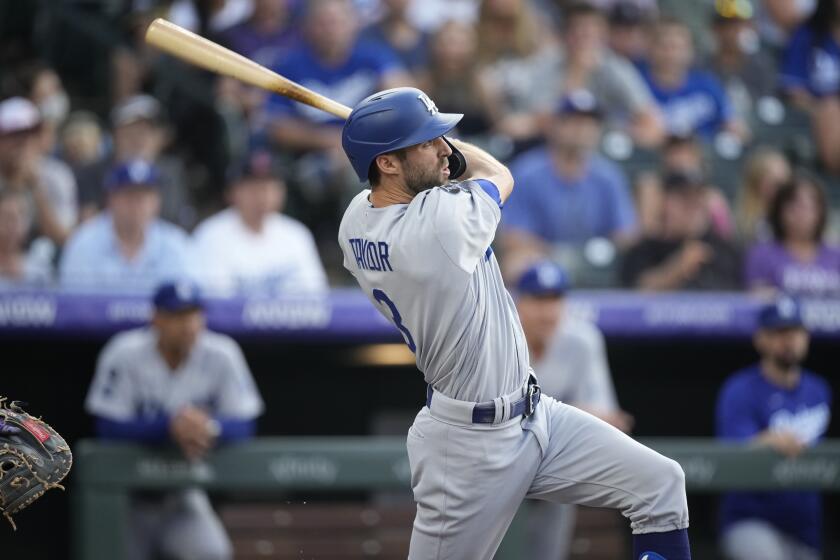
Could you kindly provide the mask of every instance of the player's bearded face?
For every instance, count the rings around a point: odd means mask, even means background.
[[[411,192],[419,193],[445,183],[449,177],[448,164],[448,156],[451,152],[443,141],[438,139],[417,146],[406,151],[406,157],[402,161],[403,178],[406,186]]]
[[[765,333],[761,342],[763,349],[762,353],[768,356],[781,369],[788,370],[799,366],[804,360],[808,350],[809,342],[809,337],[804,329],[794,328],[790,329],[783,329],[778,331]]]

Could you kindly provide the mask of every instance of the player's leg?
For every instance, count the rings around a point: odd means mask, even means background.
[[[196,488],[184,492],[180,497],[178,507],[169,517],[167,527],[161,542],[161,549],[167,559],[176,560],[230,560],[233,556],[232,545],[222,524],[212,507],[205,492]]]
[[[427,409],[423,409],[408,432],[407,445],[412,475],[412,486],[417,507],[409,554],[410,560],[487,559],[492,558],[529,487],[540,459],[540,449],[532,434],[522,430],[517,420],[498,426],[491,426],[486,429],[449,424],[431,417]]]
[[[570,550],[576,522],[576,509],[575,505],[540,501],[530,505],[527,510],[527,554],[522,557],[537,559],[566,560]]]
[[[723,551],[728,560],[793,560],[788,553],[784,537],[772,526],[762,520],[745,520],[733,524],[726,529],[721,541]]]
[[[669,560],[685,560],[690,558],[687,533],[688,513],[683,470],[677,463],[642,445],[613,427],[591,415],[544,396],[534,415],[525,425],[546,423],[549,431],[544,455],[528,497],[560,502],[619,509],[630,521],[634,537],[635,560],[650,552],[657,553]]]

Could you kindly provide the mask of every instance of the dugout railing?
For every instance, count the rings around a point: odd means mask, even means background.
[[[285,437],[260,439],[219,449],[201,463],[188,463],[173,452],[156,450],[135,445],[81,441],[74,448],[76,461],[73,483],[75,558],[87,560],[113,560],[122,556],[130,494],[137,491],[173,489],[194,486],[227,493],[238,491],[281,496],[290,492],[403,491],[410,497],[410,477],[404,437],[329,437],[303,438]],[[787,459],[769,450],[722,443],[712,439],[690,438],[647,438],[640,441],[679,462],[685,470],[688,492],[717,492],[731,490],[775,490],[808,489],[830,492],[840,491],[840,439],[825,441],[794,459]],[[522,538],[522,525],[515,520],[496,558],[515,558],[516,543]]]

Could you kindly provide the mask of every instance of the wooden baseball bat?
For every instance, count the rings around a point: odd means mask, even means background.
[[[155,46],[171,55],[207,70],[238,79],[248,84],[265,89],[322,110],[343,119],[347,118],[351,112],[350,108],[300,85],[266,68],[247,58],[205,38],[191,32],[162,18],[157,18],[149,26],[145,35],[146,42]]]

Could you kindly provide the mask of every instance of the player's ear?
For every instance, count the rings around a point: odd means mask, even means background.
[[[392,153],[385,153],[387,154],[382,154],[376,157],[375,162],[381,176],[390,175],[392,176],[401,173],[401,164],[398,157]]]

